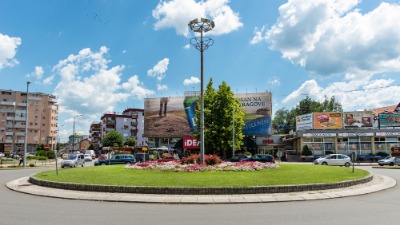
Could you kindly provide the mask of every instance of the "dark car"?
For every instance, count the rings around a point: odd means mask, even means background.
[[[135,158],[133,155],[129,154],[117,154],[113,156],[109,159],[104,159],[95,161],[94,165],[96,166],[101,165],[105,165],[122,164],[131,164],[136,162]]]
[[[240,155],[235,155],[235,156],[227,160],[229,162],[240,162],[246,160],[250,158],[248,155],[244,154],[238,154]]]
[[[134,156],[136,160],[136,162],[144,162],[149,161],[149,154],[147,153],[136,153]]]
[[[275,163],[275,160],[273,156],[268,154],[256,154],[249,158],[249,159],[243,161],[253,161],[264,162],[264,163],[266,162]]]

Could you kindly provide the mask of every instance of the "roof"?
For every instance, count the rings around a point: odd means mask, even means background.
[[[387,106],[378,108],[370,109],[373,113],[376,116],[381,113],[397,113],[397,111],[395,111],[395,110],[397,106],[398,105],[390,105],[392,106]]]

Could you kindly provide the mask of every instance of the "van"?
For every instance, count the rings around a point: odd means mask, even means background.
[[[96,155],[95,156],[95,151],[93,150],[86,150],[84,154],[88,154],[91,155],[92,159],[95,159]]]
[[[84,167],[85,162],[84,159],[84,155],[82,154],[70,154],[66,157],[68,158],[63,159],[61,163],[61,167],[63,168],[67,166],[71,167],[75,167],[80,166]]]

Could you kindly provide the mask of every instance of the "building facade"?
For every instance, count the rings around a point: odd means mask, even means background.
[[[101,138],[104,138],[107,132],[115,130],[122,135],[124,139],[131,137],[135,138],[137,142],[137,146],[147,146],[147,138],[143,137],[144,123],[144,109],[127,108],[129,109],[124,110],[122,114],[110,113],[104,114],[101,118],[101,135],[100,133]]]
[[[95,122],[90,125],[89,134],[90,143],[93,147],[94,149],[92,150],[98,150],[101,145],[101,141],[102,137],[101,134],[102,127],[101,122]]]
[[[42,144],[49,145],[51,149],[56,145],[58,134],[58,105],[55,96],[38,92],[30,92],[28,97],[26,92],[7,90],[0,90],[0,152],[9,153],[17,151],[23,151],[25,142],[25,125],[27,129],[27,152],[35,151],[38,144]],[[28,111],[28,119],[26,116]]]

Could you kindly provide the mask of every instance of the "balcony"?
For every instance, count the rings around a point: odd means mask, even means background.
[[[24,121],[27,119],[25,117],[21,117],[20,116],[12,118],[16,121]]]
[[[30,100],[34,100],[41,101],[42,99],[42,97],[34,96],[29,96],[28,99]]]
[[[0,105],[13,105],[16,103],[12,101],[2,101],[1,100]]]
[[[136,122],[132,121],[131,124],[133,126],[137,126],[138,124],[137,120]]]
[[[132,113],[132,119],[137,119],[138,118],[138,114],[136,113]]]
[[[20,124],[16,124],[15,123],[14,128],[25,128],[25,125]]]
[[[5,143],[13,143],[13,140],[7,139],[6,138]]]
[[[109,125],[115,125],[116,123],[116,121],[114,120],[109,120],[111,121],[106,121],[106,124]]]
[[[6,132],[6,135],[13,135],[13,132]]]
[[[23,140],[17,140],[17,143],[25,143],[25,141]]]
[[[15,109],[13,108],[2,108],[1,110],[0,108],[0,112],[7,112],[11,113],[15,112]]]
[[[17,106],[27,106],[27,103],[17,103]]]
[[[25,132],[16,132],[15,135],[20,136],[25,136]]]

